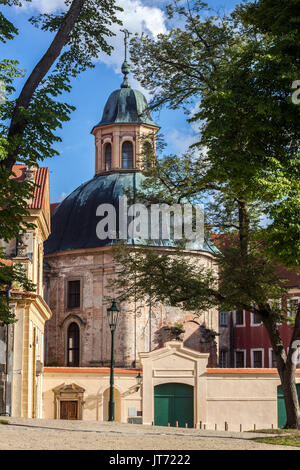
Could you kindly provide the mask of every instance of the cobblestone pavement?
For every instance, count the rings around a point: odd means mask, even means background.
[[[217,431],[137,425],[92,421],[75,421],[8,418],[10,425],[0,425],[0,450],[139,450],[276,450],[300,450],[300,448],[268,445],[254,442],[250,439],[260,434]]]

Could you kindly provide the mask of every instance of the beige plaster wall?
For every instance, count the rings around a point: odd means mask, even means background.
[[[225,430],[225,422],[228,423],[229,430],[238,431],[242,425],[242,430],[264,428],[277,427],[277,387],[280,383],[279,377],[275,371],[269,370],[266,373],[254,372],[250,369],[246,369],[242,372],[238,374],[234,368],[231,372],[216,373],[210,372],[207,375],[207,393],[206,398],[207,416],[203,423],[205,423],[207,429],[215,429],[216,424],[218,429]]]
[[[141,388],[137,390],[137,370],[116,369],[115,378],[115,384],[117,389],[116,400],[120,400],[120,413],[116,413],[116,418],[124,422],[128,422],[128,408],[134,407],[143,413],[143,424],[153,425],[154,417],[154,386],[164,383],[185,383],[194,387],[194,426],[200,428],[224,430],[226,421],[229,431],[247,430],[263,428],[277,427],[277,387],[280,383],[279,378],[275,369],[206,369],[208,354],[201,353],[185,348],[181,342],[173,341],[165,344],[163,348],[147,353],[141,353],[143,384]],[[43,392],[43,418],[55,418],[54,394],[53,389],[64,384],[74,384],[85,389],[82,420],[97,420],[101,421],[107,419],[107,402],[109,383],[109,369],[91,368],[50,368],[45,368]],[[300,384],[300,372],[296,371],[296,381]]]
[[[165,344],[163,348],[149,353],[141,353],[140,357],[143,370],[143,424],[152,424],[154,417],[154,387],[159,384],[174,382],[185,383],[194,387],[194,423],[195,427],[224,430],[226,421],[229,430],[239,431],[241,425],[243,430],[277,427],[277,386],[281,384],[276,369],[213,369],[207,368],[208,355],[188,349],[180,342],[173,341]],[[296,371],[296,381],[300,384],[300,371]]]
[[[55,411],[54,394],[53,389],[63,384],[75,384],[85,390],[83,397],[84,403],[82,417],[83,420],[95,420],[100,421],[107,420],[108,396],[110,373],[109,369],[92,368],[45,368],[43,386],[43,418],[48,419],[55,419]],[[141,392],[137,390],[137,380],[138,370],[122,371],[115,369],[115,387],[118,391],[115,395],[115,401],[120,400],[120,413],[116,410],[116,420],[123,422],[128,422],[128,407],[135,407],[137,411],[141,411],[142,407],[141,402]],[[116,408],[119,406],[116,402]]]

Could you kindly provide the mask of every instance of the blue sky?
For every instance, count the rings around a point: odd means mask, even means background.
[[[50,167],[50,196],[51,202],[59,202],[82,183],[94,177],[94,138],[90,133],[93,126],[100,120],[105,103],[111,92],[120,87],[122,80],[120,69],[124,54],[123,37],[117,26],[116,30],[117,36],[111,41],[115,48],[110,57],[103,54],[99,57],[95,68],[84,73],[73,81],[71,93],[61,98],[74,106],[76,110],[71,116],[71,120],[65,124],[59,134],[62,138],[62,142],[55,147],[60,155],[50,159],[46,159],[41,165]],[[51,34],[39,31],[28,22],[28,18],[34,14],[54,11],[63,6],[65,0],[32,0],[31,5],[20,8],[11,7],[3,9],[8,17],[19,29],[19,36],[0,47],[1,58],[12,58],[18,60],[22,69],[29,72],[40,58],[47,48],[51,40]],[[125,10],[120,16],[123,22],[123,26],[133,33],[144,31],[154,36],[167,30],[169,26],[164,11],[165,4],[170,3],[163,0],[116,0]],[[164,135],[168,143],[168,151],[177,153],[184,151],[185,147],[194,140],[193,130],[186,122],[186,116],[180,111],[162,110],[159,115],[153,115],[154,120],[161,126]],[[207,0],[209,6],[215,9],[228,12],[237,4],[242,2],[235,0]],[[130,80],[133,87],[144,91],[131,75]],[[17,91],[23,85],[24,79],[17,81]]]

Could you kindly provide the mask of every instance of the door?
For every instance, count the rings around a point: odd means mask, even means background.
[[[77,420],[78,418],[78,402],[76,401],[61,401],[60,404],[60,419],[71,420]]]
[[[175,383],[167,383],[169,384],[164,384],[154,387],[154,424],[162,426],[176,426],[177,422],[179,427],[193,427],[194,423],[193,414],[194,416],[193,395],[193,387],[185,384]]]
[[[286,411],[285,407],[283,391],[282,392],[282,387],[281,385],[277,387],[277,400],[278,420],[278,428],[282,428],[285,426],[286,420]],[[300,384],[296,384],[296,386],[298,398],[299,404],[300,402]]]

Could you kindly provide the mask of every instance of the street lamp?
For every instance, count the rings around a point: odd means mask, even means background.
[[[117,324],[120,311],[116,304],[116,300],[113,300],[111,307],[107,309],[108,320],[111,332],[111,357],[110,380],[110,388],[109,411],[109,421],[114,421],[115,415],[114,391],[114,333],[116,329]]]
[[[140,373],[141,372],[139,372],[136,378],[137,382],[137,384],[136,391],[137,391],[141,388],[143,381],[143,379]]]

